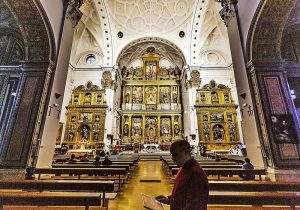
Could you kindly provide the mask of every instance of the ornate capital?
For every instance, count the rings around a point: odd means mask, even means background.
[[[66,14],[67,19],[69,19],[72,23],[73,27],[75,27],[78,23],[82,16],[82,12],[80,10],[81,5],[83,4],[84,0],[69,0],[67,9]]]
[[[224,22],[224,23],[227,27],[229,22],[234,16],[235,18],[235,11],[233,10],[231,5],[236,5],[238,1],[239,0],[216,0],[221,3],[222,8],[219,13],[221,17]]]

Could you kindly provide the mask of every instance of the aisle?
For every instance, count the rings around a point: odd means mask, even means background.
[[[135,173],[135,174],[131,179],[128,184],[123,187],[123,192],[121,192],[115,200],[109,202],[109,210],[144,210],[142,203],[141,197],[141,193],[147,194],[153,196],[161,194],[165,195],[169,195],[171,191],[172,187],[169,183],[167,179],[165,178],[161,168],[161,161],[139,161],[139,167]],[[141,179],[160,180],[162,182],[140,182]],[[169,206],[165,206],[165,210],[169,210]]]

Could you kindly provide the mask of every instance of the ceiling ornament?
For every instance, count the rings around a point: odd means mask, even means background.
[[[81,5],[82,7],[83,1],[84,0],[69,0],[69,3],[67,9],[66,16],[71,22],[73,27],[75,27],[78,23],[81,18],[83,13],[80,10]]]
[[[224,23],[227,27],[229,22],[235,15],[235,11],[232,8],[231,4],[237,4],[238,0],[219,0],[217,1],[221,3],[222,8],[219,13],[221,17],[224,22]]]
[[[120,69],[124,66],[128,66],[135,60],[139,58],[143,55],[147,53],[147,49],[155,49],[155,53],[157,53],[161,58],[165,58],[176,65],[177,66],[181,69],[186,63],[186,61],[183,54],[179,48],[177,46],[170,42],[166,40],[160,38],[150,37],[146,37],[148,38],[143,38],[132,42],[127,45],[121,52],[118,57],[117,62],[117,63],[120,68]]]
[[[107,3],[110,13],[116,22],[128,30],[137,33],[148,33],[157,32],[164,33],[173,30],[184,23],[192,15],[195,2],[195,0],[108,0]]]

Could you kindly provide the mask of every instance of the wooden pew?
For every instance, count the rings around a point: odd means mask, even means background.
[[[61,176],[63,174],[76,174],[77,178],[80,179],[82,175],[96,175],[105,176],[109,175],[114,176],[118,176],[119,184],[119,189],[121,189],[121,176],[126,177],[127,175],[127,170],[124,168],[36,168],[34,172],[36,174],[38,174],[38,179],[41,179],[41,175],[44,174],[53,174],[57,176]]]
[[[209,195],[209,199],[208,204],[229,205],[253,205],[257,206],[268,205],[272,205],[289,206],[293,209],[295,209],[295,205],[296,206],[300,205],[300,193],[298,192],[237,192],[227,192],[215,191],[211,191]]]
[[[77,192],[28,192],[22,191],[4,192],[0,191],[0,208],[3,209],[3,205],[34,206],[85,206],[85,209],[88,210],[90,206],[101,206],[102,204],[101,194],[97,193]]]
[[[278,191],[300,192],[300,184],[299,182],[295,183],[283,182],[257,181],[215,181],[209,180],[209,187],[210,191],[225,191],[246,192],[256,192],[271,191],[275,192]]]
[[[249,170],[233,168],[225,168],[221,169],[215,168],[203,168],[207,176],[213,175],[217,175],[219,181],[221,176],[230,176],[237,175],[239,176],[245,174],[253,175],[257,175],[259,176],[259,180],[262,180],[262,175],[266,175],[266,169],[255,169]],[[172,168],[172,175],[176,175],[178,173],[179,169],[180,168]]]
[[[95,165],[87,163],[80,162],[82,163],[78,164],[80,163],[74,164],[52,164],[52,168],[99,168],[97,169],[104,168],[125,168],[128,172],[130,169],[130,165],[128,164],[120,164],[104,165]]]
[[[103,194],[102,199],[103,197],[103,203],[105,203],[106,193],[109,192],[114,192],[114,182],[112,181],[104,181],[102,180],[98,181],[76,180],[0,180],[0,189],[16,189],[42,192],[43,191],[77,191],[96,192],[100,192]]]

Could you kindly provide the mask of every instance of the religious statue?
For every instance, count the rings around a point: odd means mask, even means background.
[[[91,94],[90,93],[86,93],[84,99],[84,103],[86,104],[90,104],[91,102]]]
[[[93,138],[94,143],[95,142],[99,141],[99,134],[96,132],[95,131]]]
[[[123,130],[123,134],[124,136],[128,136],[129,134],[129,128],[128,124],[125,124]]]
[[[224,131],[223,127],[217,124],[217,125],[214,126],[213,130],[213,134],[214,140],[223,140]]]
[[[230,123],[228,126],[229,128],[229,133],[230,141],[235,141],[235,130],[234,125]]]
[[[98,94],[100,95],[97,95],[97,102],[100,103],[102,102],[102,94]]]
[[[80,96],[76,95],[74,97],[74,102],[75,104],[78,103],[78,99],[79,97]]]
[[[219,100],[217,92],[212,92],[211,95],[211,99],[212,103],[219,103]]]
[[[81,133],[82,141],[87,141],[89,137],[89,127],[87,125],[84,125],[83,124]]]
[[[73,142],[74,140],[74,133],[70,132],[69,131],[69,135],[68,138],[70,142]]]

